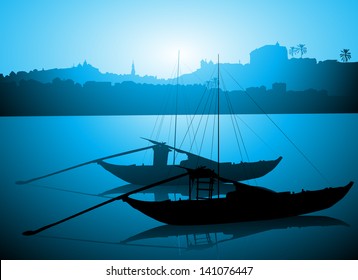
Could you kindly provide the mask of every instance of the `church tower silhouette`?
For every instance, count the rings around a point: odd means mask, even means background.
[[[137,75],[135,73],[135,68],[134,61],[132,61],[132,65],[131,74],[133,76]]]

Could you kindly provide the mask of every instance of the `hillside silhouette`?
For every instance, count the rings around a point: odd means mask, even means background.
[[[194,113],[202,95],[215,85],[212,75],[217,68],[217,64],[202,60],[200,68],[194,72],[180,76],[180,84],[177,89],[176,79],[159,79],[153,76],[137,76],[133,63],[130,74],[119,75],[110,73],[102,73],[96,68],[86,62],[70,68],[58,69],[12,72],[6,76],[0,74],[0,107],[2,116],[31,115],[73,115],[174,114],[176,106],[164,106],[163,102],[174,100],[178,88],[178,114],[190,114]],[[221,112],[248,113],[354,113],[358,112],[358,82],[355,77],[358,72],[358,63],[346,63],[330,60],[319,62],[311,58],[288,58],[287,48],[277,44],[267,45],[250,52],[250,64],[220,64],[221,74],[225,87],[220,89],[231,101],[231,105],[223,102]]]

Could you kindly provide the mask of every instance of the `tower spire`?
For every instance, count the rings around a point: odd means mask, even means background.
[[[132,60],[132,66],[131,71],[131,75],[134,76],[136,75],[135,70],[134,60]]]

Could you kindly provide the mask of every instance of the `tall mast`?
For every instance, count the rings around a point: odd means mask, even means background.
[[[175,154],[177,133],[177,123],[178,99],[179,84],[179,80],[180,58],[180,50],[178,50],[178,59],[177,76],[177,88],[176,92],[175,109],[175,120],[174,137],[174,141],[173,158],[173,165],[175,165]]]
[[[219,179],[220,175],[220,80],[219,69],[220,71],[219,64],[220,66],[219,57],[219,53],[218,55],[218,103],[218,121],[217,126],[218,136],[217,134],[218,140],[218,160],[217,158],[218,164],[218,199],[220,196],[220,183]]]

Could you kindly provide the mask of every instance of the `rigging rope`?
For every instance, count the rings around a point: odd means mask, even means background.
[[[210,159],[214,158],[213,157],[214,143],[214,139],[216,124],[216,114],[214,114],[213,120],[212,135],[213,135],[211,143],[211,148]],[[218,110],[217,109],[217,104],[215,103],[214,111]]]
[[[206,132],[208,123],[210,116],[210,114],[207,114],[206,121],[203,134],[201,143],[199,153],[200,156],[202,149],[203,145]],[[212,105],[214,97],[212,95],[210,102],[209,109],[208,107],[208,112],[212,111],[211,110]],[[213,139],[214,137],[214,132],[212,137]],[[215,128],[214,126],[213,129]]]
[[[229,106],[230,114],[231,119],[233,126],[235,137],[239,150],[241,158],[242,160],[243,158],[243,156],[240,143],[238,137],[237,133],[237,129],[239,129],[238,123],[237,125],[237,122],[235,127],[234,123],[235,125],[235,121],[232,114],[231,115],[232,110],[230,100],[228,98],[227,94],[225,94],[226,100]],[[243,138],[242,138],[240,130],[239,130],[240,136],[240,137],[243,143]],[[246,149],[245,147],[245,151],[246,153]],[[247,157],[248,159],[248,156]]]
[[[234,112],[232,105],[227,93],[226,88],[224,81],[224,80],[221,76],[223,87],[224,87],[225,97],[225,98],[227,102],[231,119],[234,130],[236,140],[239,150],[242,161],[244,159],[242,153],[239,140],[238,139],[236,128],[238,130],[245,153],[248,161],[249,161],[249,158],[247,150],[241,132],[240,128],[237,122],[234,121],[237,120],[233,118]],[[236,127],[235,125],[236,123]]]
[[[164,121],[165,115],[156,115],[155,123],[150,135],[149,139],[153,139],[159,142],[158,140],[159,140],[161,134]],[[161,105],[159,112],[162,112],[169,106],[167,105],[172,103],[171,100],[173,88],[171,88],[171,90],[168,94],[164,95],[167,97]],[[171,74],[171,79],[172,81],[171,86],[174,86],[174,77],[177,67],[175,64]],[[172,115],[170,121],[170,126],[168,132],[168,139],[170,139],[170,137],[172,126]],[[146,150],[143,156],[142,162],[143,161],[144,162],[147,156],[148,151]],[[150,143],[148,143],[149,147]]]
[[[264,110],[248,93],[232,75],[227,71],[226,72],[240,88],[250,99],[257,107],[258,109],[264,113],[264,114],[270,121],[281,133],[291,144],[311,166],[326,182],[330,182],[328,180],[322,173],[313,163],[303,152],[290,138],[276,123]]]
[[[241,148],[239,139],[238,138],[238,134],[239,134],[244,151],[248,162],[250,162],[250,158],[248,154],[248,151],[245,144],[241,130],[236,118],[234,116],[234,112],[233,107],[231,102],[227,91],[226,90],[226,86],[225,86],[223,78],[221,76],[222,82],[223,80],[225,96],[228,106],[232,124],[234,131],[237,144],[239,149],[240,155],[242,160],[244,160],[244,159]],[[245,174],[248,175],[248,171],[246,167],[244,169]],[[258,185],[257,180],[258,179],[254,179],[256,185]],[[250,180],[247,181],[250,183]],[[236,127],[235,125],[236,123]]]
[[[206,86],[205,89],[202,95],[196,108],[192,118],[191,119],[187,129],[181,142],[179,146],[179,149],[181,149],[182,145],[183,145],[186,138],[188,134],[192,128],[193,123],[195,118],[198,113],[200,107],[203,101],[205,96],[206,96],[208,90]],[[195,141],[196,132],[195,134],[194,132],[194,140],[192,141]],[[210,78],[214,75],[214,70],[213,72]],[[191,147],[193,146],[192,144]]]
[[[200,116],[199,122],[196,129],[195,133],[194,138],[195,139],[198,132],[200,128],[202,120],[203,120],[204,115],[205,111],[208,106],[208,105],[210,98],[210,93],[208,97],[206,100],[206,102],[203,109],[203,112]],[[190,153],[192,150],[193,142],[190,147],[190,151],[189,149]],[[212,97],[211,100],[210,104],[213,102],[212,101]],[[204,136],[203,137],[204,139],[205,134],[205,130],[204,132]],[[209,107],[210,110],[211,104]],[[200,146],[200,150],[201,152],[201,148]]]

